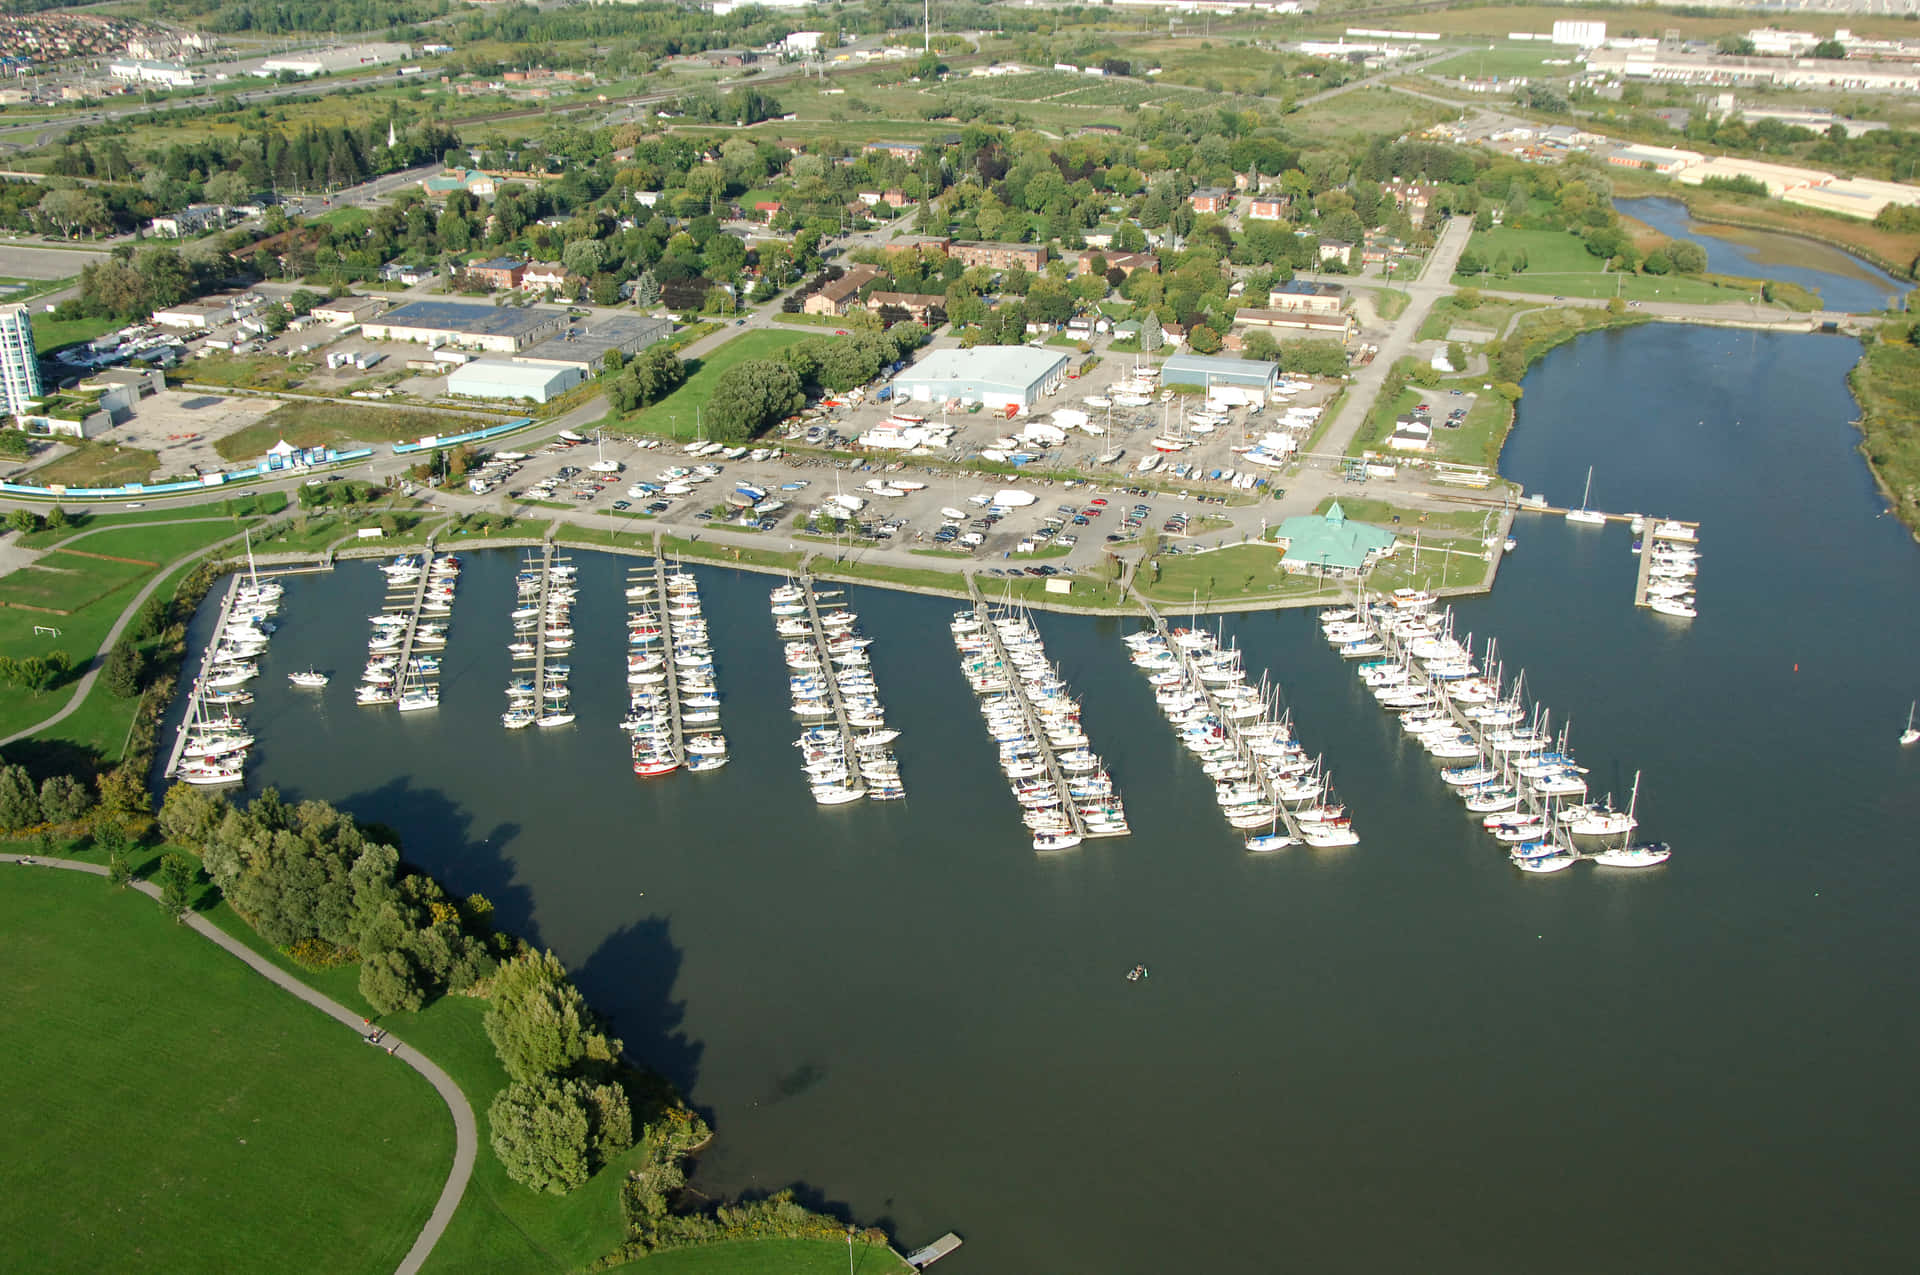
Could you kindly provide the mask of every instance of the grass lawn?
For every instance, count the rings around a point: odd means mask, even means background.
[[[697,412],[706,405],[722,373],[741,362],[765,358],[782,348],[818,334],[801,331],[754,330],[742,333],[705,356],[694,360],[687,381],[665,399],[633,414],[618,419],[618,426],[628,431],[694,437]]]
[[[1653,300],[1707,304],[1745,300],[1757,290],[1757,283],[1720,276],[1622,274],[1605,270],[1605,261],[1587,252],[1583,240],[1565,231],[1499,227],[1474,233],[1468,248],[1490,267],[1482,274],[1455,273],[1453,283],[1488,290],[1599,298],[1618,296],[1628,300]],[[1524,252],[1527,269],[1498,274],[1495,266],[1503,255],[1510,260]]]
[[[1323,515],[1337,498],[1349,521],[1363,522],[1394,530],[1410,538],[1417,528],[1425,538],[1439,536],[1471,536],[1477,540],[1485,515],[1483,510],[1432,511],[1393,505],[1389,501],[1343,495],[1324,499],[1316,506],[1315,513]],[[1392,523],[1396,515],[1400,521],[1397,527]]]
[[[78,443],[73,451],[33,471],[31,481],[38,485],[80,487],[114,487],[131,482],[145,482],[152,476],[160,460],[155,451],[90,441]]]
[[[90,317],[67,321],[57,320],[42,310],[36,309],[32,316],[32,327],[37,354],[44,357],[63,347],[80,342],[90,341],[121,326],[116,320],[104,317]]]
[[[81,671],[99,649],[108,630],[156,568],[75,556],[54,549],[41,560],[62,570],[60,575],[27,567],[0,578],[0,600],[47,606],[74,604],[72,614],[61,616],[0,606],[0,653],[19,659],[63,649],[72,657],[75,669]],[[168,551],[148,558],[162,563],[238,532],[230,521],[150,527],[120,527],[79,541],[75,548],[125,557],[149,556],[151,545]],[[47,736],[97,749],[104,760],[118,759],[135,701],[114,699],[98,684],[85,702]],[[0,687],[0,736],[28,727],[62,707],[71,693],[71,683],[37,695],[19,687]],[[60,629],[59,638],[34,634],[35,625]]]
[[[783,311],[772,315],[774,322],[804,326],[839,328],[844,326],[845,319],[839,317],[801,313],[787,313]]]
[[[169,383],[210,385],[225,388],[268,390],[292,390],[318,365],[310,361],[273,355],[237,356],[223,354],[194,360],[176,373]]]
[[[500,423],[497,419],[335,402],[289,402],[269,412],[253,424],[217,441],[214,448],[226,460],[256,459],[283,437],[296,448],[364,443],[410,441],[426,436],[462,433]]]
[[[1515,44],[1502,41],[1490,50],[1482,44],[1424,69],[1423,74],[1443,77],[1508,79],[1514,77],[1547,78],[1566,76],[1580,69],[1576,66],[1546,66],[1548,59],[1566,61],[1574,52],[1566,47],[1533,43]]]
[[[797,569],[804,555],[800,552],[741,547],[707,541],[696,541],[665,535],[661,540],[662,552],[672,557],[700,559],[722,563],[740,563],[791,571]]]
[[[1394,420],[1426,402],[1432,409],[1432,448],[1420,458],[1491,466],[1495,463],[1512,419],[1512,408],[1501,396],[1479,390],[1480,380],[1470,378],[1455,383],[1459,386],[1472,385],[1472,391],[1455,398],[1446,382],[1435,388],[1408,386],[1395,400],[1381,400],[1348,449],[1348,455],[1357,456],[1368,450],[1384,451],[1384,440],[1392,431]],[[1444,428],[1446,413],[1464,405],[1469,412],[1460,428]]]
[[[1280,569],[1281,553],[1274,548],[1258,545],[1238,545],[1205,554],[1157,555],[1158,578],[1151,567],[1143,569],[1135,581],[1139,590],[1151,599],[1176,609],[1197,599],[1202,605],[1228,600],[1310,596],[1322,590],[1322,581],[1315,577],[1287,573]],[[1335,580],[1325,583],[1325,592],[1336,595],[1342,586]]]
[[[648,1275],[840,1275],[848,1270],[849,1249],[843,1242],[832,1240],[792,1239],[766,1239],[738,1241],[659,1253],[615,1269],[643,1271]],[[856,1244],[851,1251],[854,1275],[904,1275],[912,1270],[885,1248]]]
[[[9,973],[0,990],[0,1013],[10,1025],[12,1061],[0,1083],[0,1128],[11,1151],[0,1170],[0,1228],[8,1236],[9,1266],[41,1272],[121,1270],[311,1270],[390,1273],[424,1224],[452,1157],[452,1127],[443,1105],[423,1079],[261,979],[232,957],[166,919],[153,902],[89,876],[13,867],[0,897],[0,959]]]

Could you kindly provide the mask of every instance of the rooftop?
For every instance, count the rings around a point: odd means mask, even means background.
[[[458,391],[459,385],[479,381],[530,391],[544,390],[563,369],[550,364],[530,364],[498,360],[480,359],[461,365],[449,374],[449,388]]]
[[[487,335],[511,335],[527,332],[552,322],[561,312],[553,309],[525,308],[466,302],[427,300],[403,304],[384,316],[381,322],[390,326],[421,328],[435,328],[464,333]]]
[[[1336,500],[1325,513],[1290,517],[1282,522],[1277,531],[1278,538],[1289,543],[1282,560],[1316,565],[1324,563],[1327,568],[1351,571],[1364,567],[1371,556],[1391,548],[1397,539],[1392,532],[1367,524],[1347,521],[1342,507]]]
[[[969,349],[938,349],[900,375],[905,379],[970,381],[1003,384],[1023,389],[1046,376],[1067,360],[1067,354],[1057,350],[1038,350],[1023,346],[982,346]]]

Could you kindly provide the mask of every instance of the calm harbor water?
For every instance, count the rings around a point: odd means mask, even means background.
[[[1670,237],[1690,241],[1706,249],[1709,272],[1795,283],[1819,292],[1828,310],[1862,312],[1889,308],[1889,300],[1904,294],[1913,285],[1904,283],[1844,251],[1801,236],[1694,222],[1682,201],[1655,197],[1615,199],[1614,206],[1620,213],[1638,219]]]
[[[382,582],[370,564],[293,580],[251,718],[262,738],[248,786],[334,800],[400,831],[409,856],[459,890],[484,890],[509,926],[559,951],[638,1056],[663,1067],[718,1126],[697,1183],[714,1194],[803,1186],[914,1244],[954,1228],[967,1240],[947,1272],[1370,1271],[1875,1270],[1910,1262],[1916,971],[1911,940],[1920,754],[1894,743],[1917,685],[1920,551],[1881,507],[1857,453],[1843,378],[1858,347],[1840,339],[1651,326],[1579,338],[1530,374],[1506,470],[1566,504],[1595,465],[1593,506],[1702,520],[1701,618],[1687,626],[1634,610],[1628,532],[1525,516],[1495,594],[1460,606],[1461,626],[1492,636],[1572,734],[1596,788],[1621,794],[1641,767],[1643,831],[1678,848],[1664,870],[1517,875],[1298,611],[1226,619],[1224,629],[1283,684],[1307,746],[1326,754],[1364,839],[1356,849],[1248,857],[1123,654],[1120,622],[1045,615],[1038,620],[1125,795],[1135,834],[1044,859],[1030,851],[944,628],[953,603],[856,588],[910,796],[900,804],[817,810],[799,776],[764,578],[701,568],[734,763],[714,775],[637,781],[620,736],[624,560],[583,553],[573,680],[579,724],[554,733],[500,730],[514,555],[468,554],[438,712],[405,716],[356,708],[351,693]],[[283,674],[313,663],[337,676],[319,696],[288,689]]]

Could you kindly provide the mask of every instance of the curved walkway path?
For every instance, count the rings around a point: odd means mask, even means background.
[[[213,553],[241,536],[237,535],[216,542],[162,565],[130,601],[105,635],[98,650],[89,660],[88,667],[76,684],[72,695],[64,706],[47,718],[31,726],[0,739],[0,747],[28,738],[55,725],[77,710],[91,692],[113,647],[144,604],[178,568]],[[60,543],[56,548],[87,535],[116,528],[103,527],[81,532]],[[180,522],[228,521],[224,518],[189,518],[151,525],[171,525]]]
[[[461,1090],[439,1066],[409,1046],[392,1037],[392,1055],[421,1074],[439,1094],[453,1117],[457,1143],[448,1178],[423,1230],[396,1269],[396,1275],[416,1275],[454,1215],[470,1179],[477,1150],[477,1128],[473,1112]],[[203,917],[189,912],[184,920],[187,925],[246,964],[274,984],[362,1035],[366,1033],[364,1018],[308,986]],[[104,876],[108,873],[104,866],[79,861],[0,853],[0,863],[22,863]],[[161,896],[159,888],[146,881],[131,881],[131,887],[157,900]]]

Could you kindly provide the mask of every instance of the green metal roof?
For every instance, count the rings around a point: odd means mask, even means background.
[[[1323,514],[1294,516],[1283,521],[1278,529],[1279,538],[1289,543],[1282,560],[1316,565],[1324,563],[1328,569],[1357,570],[1366,565],[1369,556],[1387,549],[1397,540],[1393,532],[1367,524],[1347,521],[1344,511],[1337,501]]]

